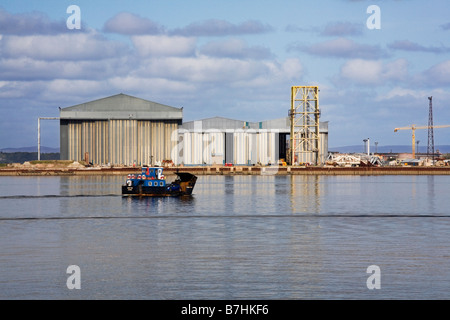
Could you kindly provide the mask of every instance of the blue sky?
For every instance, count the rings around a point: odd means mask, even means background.
[[[329,146],[362,145],[365,138],[382,145],[411,144],[411,131],[393,132],[394,127],[428,124],[428,97],[433,96],[434,125],[450,123],[450,2],[446,0],[403,0],[233,1],[100,1],[4,1],[0,5],[0,148],[37,145],[37,117],[57,117],[61,108],[120,93],[124,93],[176,107],[184,107],[184,121],[220,116],[247,121],[259,121],[284,117],[289,113],[291,86],[318,85],[320,89],[321,121],[329,121]],[[45,121],[42,125],[42,146],[59,147],[59,129],[57,121]],[[66,23],[71,14],[66,12],[69,5],[78,5],[81,13],[81,29],[68,29]],[[380,7],[380,29],[369,29],[366,23],[372,14],[366,11],[371,4]],[[450,128],[435,130],[435,144],[450,144]],[[423,148],[427,142],[427,130],[417,130],[416,137]]]

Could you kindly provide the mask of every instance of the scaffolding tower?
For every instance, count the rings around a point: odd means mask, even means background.
[[[291,108],[289,113],[290,119],[290,164],[311,163],[317,165],[319,160],[320,151],[319,124],[320,113],[319,106],[319,91],[318,86],[293,86],[291,89]]]

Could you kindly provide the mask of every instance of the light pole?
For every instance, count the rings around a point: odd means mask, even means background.
[[[40,139],[41,141],[40,132],[40,120],[54,120],[61,119],[58,117],[38,117],[38,153],[38,160],[40,160]]]

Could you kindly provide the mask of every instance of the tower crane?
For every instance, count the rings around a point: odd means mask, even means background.
[[[429,129],[429,126],[421,126],[411,125],[411,126],[395,128],[393,132],[397,132],[399,130],[412,130],[412,155],[414,159],[415,157],[415,130],[418,129]],[[445,128],[450,127],[450,125],[437,125],[435,126],[430,127],[432,128]]]

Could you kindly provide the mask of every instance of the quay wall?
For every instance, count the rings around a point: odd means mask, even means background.
[[[173,175],[178,170],[181,172],[189,172],[199,176],[202,175],[450,175],[450,166],[440,167],[339,167],[281,167],[274,166],[270,167],[172,167],[164,168],[164,175]],[[70,175],[123,175],[140,173],[140,168],[97,168],[92,168],[10,168],[0,168],[0,176],[47,176]]]

